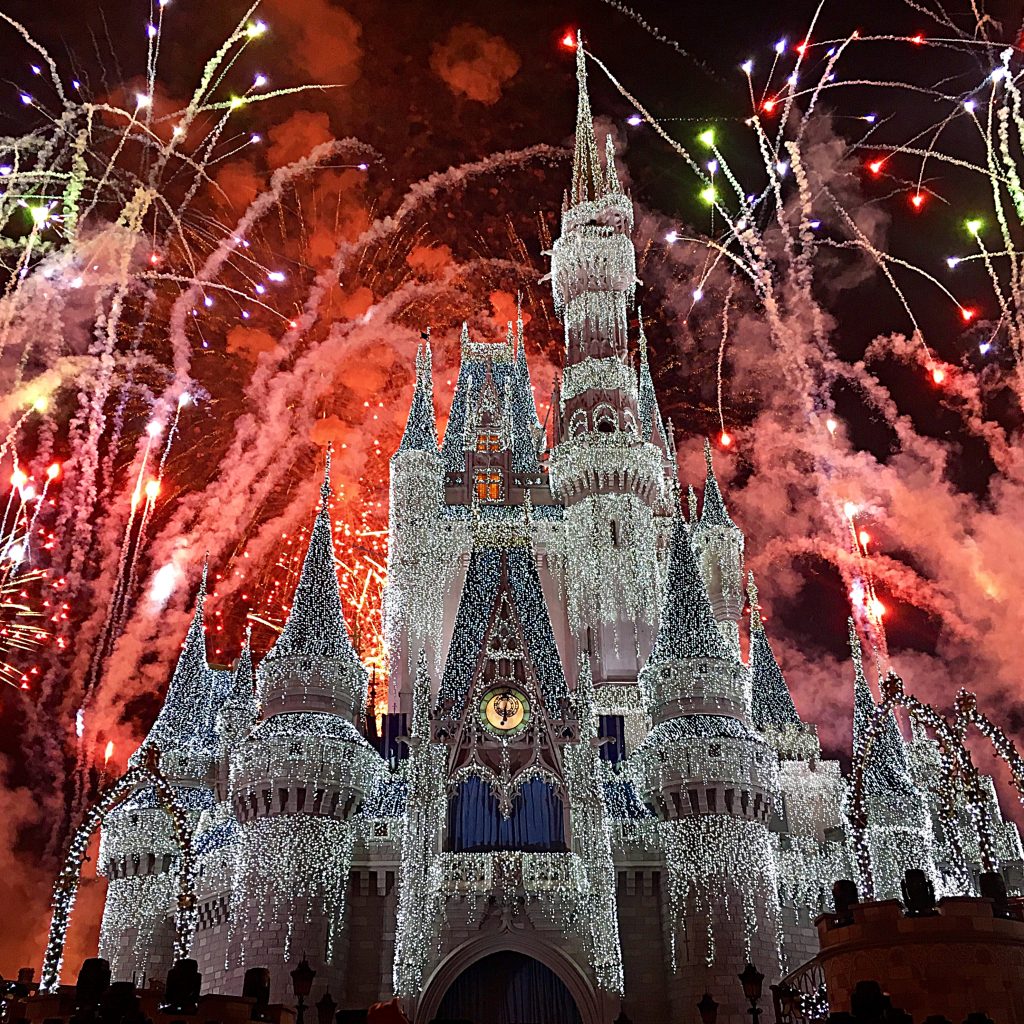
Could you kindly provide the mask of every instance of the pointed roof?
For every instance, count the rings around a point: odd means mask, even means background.
[[[716,526],[738,530],[727,510],[720,490],[714,470],[710,441],[705,437],[704,446],[706,465],[706,478],[701,513],[699,523],[699,527]]]
[[[251,624],[246,629],[244,642],[233,674],[229,691],[225,706],[241,707],[258,711],[258,706],[255,696],[255,674],[253,664],[251,648]]]
[[[202,747],[212,738],[214,719],[223,695],[214,678],[217,674],[208,665],[204,621],[204,608],[207,591],[208,566],[205,560],[196,600],[194,613],[169,684],[163,705],[138,753],[153,745],[164,753],[174,749]]]
[[[255,678],[251,650],[251,625],[246,630],[245,639],[234,671],[231,675],[227,696],[218,714],[218,729],[223,734],[233,734],[254,722],[259,712],[259,705],[255,695]]]
[[[433,397],[432,374],[432,358],[428,329],[426,344],[417,347],[416,362],[416,373],[413,397],[406,425],[398,452],[413,451],[422,451],[437,454],[438,445]]]
[[[300,655],[311,658],[344,658],[359,662],[350,641],[343,615],[335,562],[329,504],[331,495],[330,480],[331,452],[328,448],[322,487],[320,507],[310,534],[310,540],[288,618],[280,635],[266,657],[267,661]]]
[[[643,324],[642,309],[638,309],[640,366],[638,392],[641,436],[643,440],[652,442],[658,446],[667,454],[669,450],[667,436],[651,374],[648,358],[648,345]]]
[[[793,702],[790,691],[776,659],[762,622],[753,573],[748,576],[748,590],[750,597],[750,665],[752,681],[752,720],[756,729],[763,732],[766,727],[781,729],[788,725],[800,725],[801,720]]]
[[[576,74],[578,85],[578,102],[572,183],[569,202],[574,205],[596,199],[605,192],[588,94],[584,46],[581,32],[578,32],[576,46]]]
[[[680,515],[675,515],[670,546],[669,563],[658,633],[648,665],[693,658],[732,661],[733,657],[720,633],[713,613],[702,573],[692,548],[686,523]]]
[[[510,620],[514,629],[523,637],[523,653],[531,666],[547,708],[554,711],[569,695],[531,545],[527,542],[514,547],[477,547],[472,551],[439,693],[439,704],[460,708],[466,699],[478,669],[486,658],[485,645],[501,623]]]
[[[915,788],[911,778],[905,743],[900,733],[894,714],[890,712],[875,738],[865,771],[865,789],[866,793],[914,793]],[[860,750],[877,707],[864,674],[861,645],[852,617],[848,620],[849,640],[855,673],[854,690],[853,749],[855,753]]]
[[[461,339],[461,362],[441,450],[445,472],[460,473],[465,470],[466,432],[472,424],[475,403],[485,394],[485,389],[492,390],[502,407],[501,413],[508,427],[513,472],[536,473],[540,470],[533,431],[537,417],[528,371],[524,374],[514,348],[511,329],[504,344],[472,343],[467,326],[464,322]]]
[[[529,427],[540,429],[541,424],[537,410],[529,367],[525,352],[525,342],[523,330],[523,322],[521,312],[521,295],[517,301],[516,362],[526,422]]]
[[[620,182],[618,176],[615,158],[615,148],[612,135],[609,132],[606,136],[605,169],[605,188],[607,193],[619,193],[622,191]]]

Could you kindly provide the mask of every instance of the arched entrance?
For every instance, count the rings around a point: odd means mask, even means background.
[[[488,955],[467,967],[454,981],[443,996],[435,1020],[464,1022],[468,1024],[582,1024],[579,1009],[565,984],[554,971],[539,961],[522,953],[507,950]]]
[[[588,974],[563,948],[547,941],[537,933],[503,930],[472,939],[451,950],[432,971],[416,1004],[408,1009],[415,1024],[429,1024],[447,1019],[440,1012],[443,1004],[446,1012],[461,1005],[480,1013],[479,1005],[471,1003],[473,987],[497,989],[503,983],[507,1009],[486,1008],[483,1016],[460,1018],[476,1024],[496,1024],[500,1021],[510,1024],[605,1024],[614,1017],[619,1005],[617,998],[596,991]],[[547,992],[549,997],[548,1007],[564,1007],[563,1016],[554,1016],[547,1010],[538,1017],[523,1016],[516,1007],[528,1012]]]

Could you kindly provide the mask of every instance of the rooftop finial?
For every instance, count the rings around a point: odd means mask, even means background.
[[[576,51],[577,59],[578,104],[572,186],[570,199],[573,205],[597,199],[604,191],[588,94],[584,46],[581,31],[577,35]]]
[[[854,664],[856,676],[859,678],[864,678],[862,651],[860,640],[855,625],[853,617],[848,617],[848,639],[851,652],[851,656]]]
[[[752,631],[763,631],[764,628],[762,619],[758,597],[758,592],[753,572],[748,572],[747,588],[748,598],[750,606],[750,626]]]
[[[330,476],[330,472],[333,450],[333,441],[327,445],[323,481],[320,491],[321,499],[321,509],[324,510],[328,509],[331,495]]]

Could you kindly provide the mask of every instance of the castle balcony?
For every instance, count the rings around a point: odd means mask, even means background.
[[[535,894],[581,892],[584,885],[584,875],[582,863],[578,855],[570,852],[554,853],[534,853],[522,851],[498,851],[483,853],[441,853],[435,866],[436,884],[439,890],[449,896],[458,897],[486,896],[498,890],[507,893]]]

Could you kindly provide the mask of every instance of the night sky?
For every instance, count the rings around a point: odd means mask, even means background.
[[[274,89],[315,82],[325,88],[248,107],[233,121],[242,136],[258,131],[265,142],[218,162],[199,209],[222,225],[232,225],[277,169],[330,138],[354,137],[374,150],[365,173],[345,170],[331,183],[313,181],[266,243],[306,285],[334,247],[398,208],[414,182],[500,151],[570,144],[576,103],[573,55],[559,40],[579,26],[590,48],[673,136],[691,146],[698,131],[713,123],[740,179],[764,174],[743,123],[752,113],[740,64],[751,57],[760,82],[782,37],[788,64],[818,5],[814,2],[635,3],[635,18],[613,3],[265,0],[268,41],[240,62],[239,77],[266,72]],[[996,718],[1021,731],[1024,714],[1010,641],[1019,634],[1020,576],[1014,578],[1024,470],[992,442],[993,430],[1019,449],[1021,394],[1006,345],[980,361],[976,345],[999,312],[983,269],[956,277],[957,298],[977,305],[980,324],[966,328],[950,300],[914,273],[894,270],[932,351],[955,370],[956,392],[936,393],[916,355],[897,344],[870,365],[871,380],[892,399],[888,413],[841,373],[830,388],[844,443],[839,477],[862,498],[881,554],[877,569],[893,665],[919,693],[947,708],[960,684],[978,688]],[[412,384],[412,353],[422,327],[434,326],[439,406],[443,418],[460,320],[468,318],[476,335],[500,338],[514,291],[526,288],[538,382],[549,384],[561,355],[544,274],[543,235],[553,233],[569,163],[560,158],[439,191],[390,249],[375,245],[343,276],[335,316],[355,318],[404,283],[483,259],[528,261],[536,273],[521,279],[493,268],[394,315],[391,334],[322,369],[333,389],[310,400],[348,446],[335,471],[348,481],[345,515],[385,494],[386,458],[397,442]],[[843,661],[849,603],[828,518],[807,490],[818,442],[795,437],[788,459],[776,366],[753,302],[742,299],[735,347],[726,362],[724,402],[737,449],[718,456],[727,499],[747,538],[775,646],[802,712],[822,725],[823,742],[836,756],[847,757],[851,690]],[[933,40],[950,34],[913,7],[895,1],[827,4],[811,40],[843,39],[852,31],[903,38],[851,48],[840,77],[890,83],[826,91],[821,132],[840,153],[831,187],[872,226],[880,247],[938,275],[946,256],[965,250],[962,219],[991,201],[980,176],[930,164],[923,183],[930,200],[919,214],[907,205],[920,164],[897,156],[878,181],[862,168],[882,144],[904,144],[942,116],[936,99],[891,82],[963,92],[983,81],[997,49],[907,44],[918,31]],[[700,436],[718,434],[714,373],[725,276],[711,278],[706,310],[684,303],[703,255],[684,246],[666,255],[662,239],[669,228],[709,229],[692,174],[648,126],[627,126],[633,107],[591,66],[591,102],[601,130],[613,132],[638,210],[644,313],[663,412],[676,426],[685,482],[701,483]],[[41,705],[6,687],[0,697],[0,750],[8,784],[0,815],[0,904],[15,902],[40,919],[21,935],[0,935],[0,974],[38,959],[57,831],[80,811],[67,800],[68,716],[77,706],[81,655],[48,659],[49,696]],[[154,514],[154,554],[142,565],[145,580],[173,547],[175,502],[218,492],[222,461],[240,422],[261,412],[249,388],[279,332],[274,323],[253,321],[258,337],[214,313],[191,371],[208,398],[182,425],[182,442],[168,463],[170,500]],[[148,5],[140,0],[6,0],[0,11],[23,24],[89,98],[127,104],[143,80]],[[96,699],[102,726],[94,743],[115,739],[125,758],[149,722],[188,615],[188,587],[179,589],[158,628],[140,599]],[[823,259],[814,294],[830,321],[829,345],[837,363],[855,367],[877,337],[911,330],[900,300],[864,259],[836,250]],[[294,472],[264,503],[224,518],[194,508],[187,526],[228,577],[245,542],[271,554],[265,523],[278,519],[292,530],[312,508],[315,448],[328,438],[313,431],[284,456]],[[246,9],[230,1],[173,0],[167,8],[155,109],[174,109]],[[40,122],[17,94],[33,85],[33,53],[13,28],[0,27],[0,134],[17,135]],[[105,556],[99,546],[88,563],[96,571],[72,617],[92,624],[105,594],[97,583]],[[984,155],[970,129],[958,121],[941,136],[941,148],[972,162]],[[244,604],[229,586],[222,606],[227,662],[236,650]],[[1000,40],[1019,38],[1021,3],[988,4]],[[362,419],[364,401],[387,398],[378,423]],[[869,111],[880,122],[869,146],[857,150]],[[96,885],[86,888],[85,923],[98,904]],[[965,4],[945,7],[966,30]],[[134,448],[113,461],[127,475]],[[150,413],[134,410],[139,431]],[[991,606],[972,599],[979,585]]]

